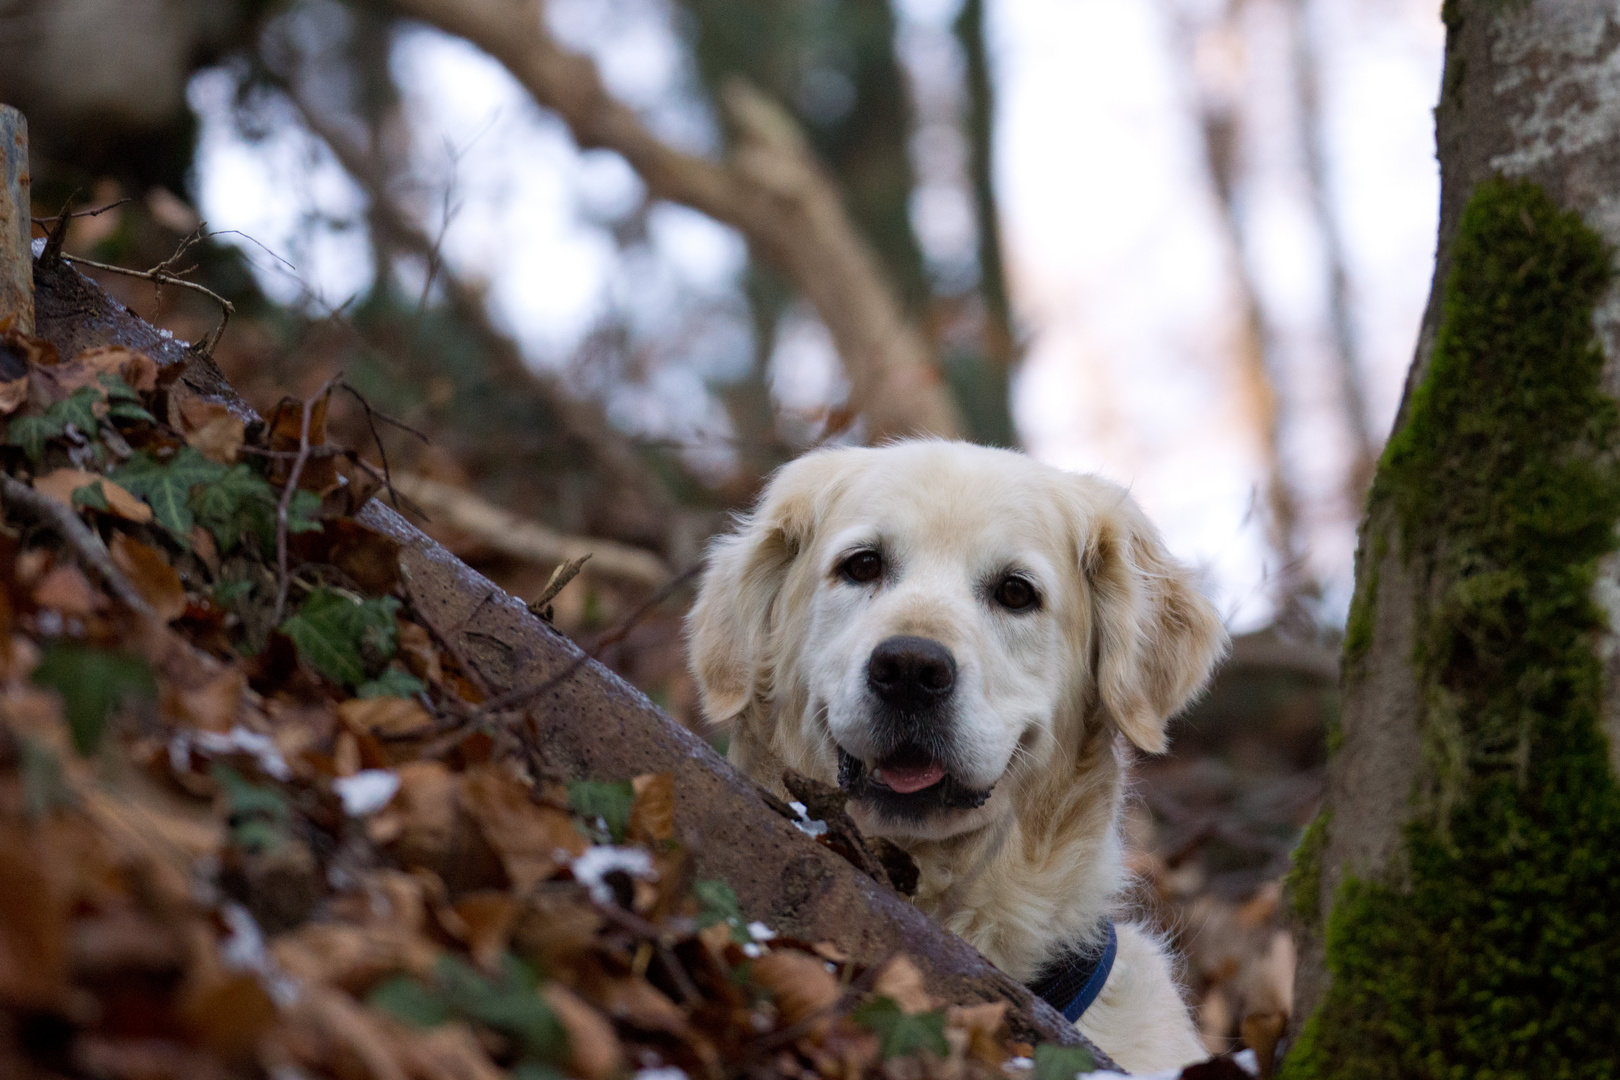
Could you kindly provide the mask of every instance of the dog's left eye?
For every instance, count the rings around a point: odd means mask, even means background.
[[[849,581],[860,584],[870,583],[878,579],[883,573],[883,559],[877,551],[863,550],[854,553],[844,560],[839,569]]]
[[[1039,602],[1039,596],[1034,587],[1027,579],[1016,575],[1007,575],[997,585],[993,594],[995,601],[1003,607],[1012,611],[1024,611],[1036,607]]]

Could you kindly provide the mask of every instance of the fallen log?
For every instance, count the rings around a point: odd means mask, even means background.
[[[1023,1040],[1088,1046],[1102,1067],[1110,1061],[1046,1004],[892,891],[796,829],[771,807],[757,785],[735,771],[700,738],[677,724],[641,694],[596,662],[580,663],[580,648],[375,499],[359,515],[367,524],[399,540],[414,603],[463,651],[495,694],[546,685],[566,670],[571,673],[532,699],[526,714],[543,765],[575,777],[622,779],[649,772],[669,772],[675,777],[677,833],[693,848],[699,876],[725,878],[735,890],[745,917],[765,922],[779,933],[810,941],[830,941],[855,960],[872,965],[900,951],[913,958],[931,994],[959,1004],[1006,1001],[1011,1030]],[[259,419],[235,393],[208,356],[144,322],[67,264],[35,262],[35,330],[67,357],[92,346],[116,344],[143,351],[161,366],[184,365],[180,381],[201,396],[224,402],[247,419]]]

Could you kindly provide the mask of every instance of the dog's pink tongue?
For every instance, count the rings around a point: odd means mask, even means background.
[[[940,765],[931,763],[926,765],[912,766],[885,766],[874,770],[873,777],[893,790],[904,794],[919,791],[938,783],[944,776],[946,770]]]

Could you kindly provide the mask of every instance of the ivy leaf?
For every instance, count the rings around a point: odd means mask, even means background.
[[[98,377],[98,381],[105,390],[109,401],[126,401],[139,404],[142,400],[139,394],[118,374],[111,372],[103,372]]]
[[[728,882],[719,879],[697,881],[693,887],[693,893],[699,902],[697,924],[700,930],[722,922],[730,927],[732,939],[739,944],[752,944],[753,937],[744,922],[736,894]]]
[[[949,1047],[944,1035],[945,1012],[941,1010],[911,1015],[906,1014],[892,998],[879,995],[856,1009],[851,1015],[856,1023],[880,1036],[880,1054],[884,1061],[926,1050],[941,1058],[949,1057]]]
[[[629,781],[613,782],[575,780],[568,783],[569,802],[572,809],[588,821],[600,820],[614,843],[623,843],[635,797],[633,785]],[[730,886],[722,881],[713,883],[729,890]],[[735,909],[735,897],[733,893],[732,905]]]
[[[94,388],[84,386],[75,391],[68,397],[50,406],[44,415],[61,423],[64,427],[71,423],[87,437],[94,437],[99,429],[99,422],[93,407],[103,399]]]
[[[1042,1044],[1036,1047],[1034,1054],[1034,1071],[1031,1080],[1074,1080],[1078,1073],[1095,1071],[1097,1063],[1088,1048],[1077,1046],[1062,1046],[1055,1044]]]
[[[385,697],[409,698],[425,689],[424,684],[413,675],[397,667],[390,666],[381,673],[378,678],[359,686],[356,693],[357,697],[365,699]]]
[[[245,532],[258,533],[262,539],[267,523],[270,536],[266,551],[274,542],[275,495],[270,485],[247,464],[239,464],[229,468],[214,481],[195,488],[190,495],[189,504],[198,522],[213,535],[221,552],[227,554],[234,550]]]
[[[317,515],[321,506],[321,497],[314,492],[298,488],[289,503],[287,528],[290,534],[322,530],[322,524]]]
[[[520,1046],[525,1057],[560,1062],[567,1055],[567,1033],[559,1019],[538,993],[532,971],[508,953],[503,959],[501,979],[491,980],[466,963],[452,956],[442,956],[435,967],[435,981],[445,1001],[460,1014],[513,1038]]]
[[[227,472],[226,467],[205,458],[191,446],[180,448],[165,466],[143,452],[132,456],[129,462],[110,475],[113,480],[148,502],[158,523],[177,537],[183,538],[189,535],[195,520],[190,505],[190,492],[195,485],[216,483]]]
[[[416,1028],[432,1028],[448,1022],[453,1018],[453,1011],[439,995],[416,980],[406,976],[398,976],[375,987],[366,997],[367,1005],[389,1014],[408,1026]]]
[[[392,656],[397,643],[395,616],[400,604],[394,597],[370,598],[361,602],[333,589],[320,588],[313,591],[300,606],[298,612],[283,622],[280,628],[294,643],[300,655],[318,671],[334,681],[353,687],[366,682],[366,658],[363,650],[369,648],[385,660]]]
[[[65,643],[50,645],[32,676],[35,683],[55,689],[62,695],[65,713],[76,749],[82,755],[90,755],[98,745],[107,717],[114,707],[129,698],[156,699],[157,685],[150,668],[143,660],[126,654]]]
[[[144,421],[155,424],[157,420],[150,412],[139,404],[125,401],[114,401],[109,404],[108,413],[109,418]]]
[[[77,508],[84,507],[105,512],[111,509],[101,484],[99,480],[74,489],[70,495],[71,505]]]
[[[5,444],[20,447],[32,462],[39,462],[47,441],[64,433],[65,423],[47,416],[19,416],[9,419]]]

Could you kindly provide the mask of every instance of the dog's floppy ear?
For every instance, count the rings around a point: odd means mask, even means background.
[[[770,667],[773,608],[790,565],[809,540],[841,459],[851,452],[837,450],[814,453],[784,466],[769,483],[752,514],[741,521],[737,530],[712,542],[695,604],[686,619],[689,663],[699,689],[704,715],[711,724],[725,723],[745,710]]]
[[[1085,481],[1088,524],[1081,551],[1082,568],[1093,590],[1098,691],[1102,704],[1131,743],[1152,754],[1165,750],[1167,721],[1201,689],[1226,648],[1229,639],[1214,606],[1197,591],[1189,570],[1172,558],[1152,524],[1123,490],[1089,476]]]

